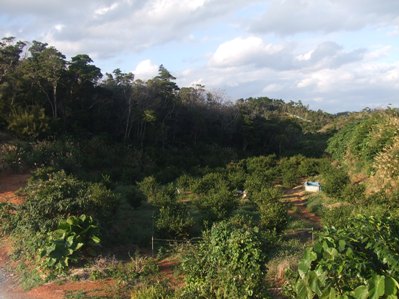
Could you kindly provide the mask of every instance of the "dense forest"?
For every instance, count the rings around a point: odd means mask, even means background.
[[[0,43],[0,174],[5,176],[17,173],[29,174],[28,183],[18,191],[22,203],[0,202],[0,235],[13,247],[13,257],[19,260],[18,273],[25,288],[29,289],[49,281],[90,280],[114,279],[116,285],[107,298],[396,298],[399,290],[399,156],[399,114],[396,109],[372,110],[334,115],[321,111],[313,111],[301,103],[264,97],[241,99],[231,102],[202,86],[179,87],[174,76],[163,65],[159,66],[158,75],[146,81],[135,79],[134,75],[117,69],[104,75],[87,54],[80,54],[68,59],[54,47],[38,41],[26,42],[4,37]],[[306,180],[321,181],[322,192],[308,194],[297,190]],[[165,274],[161,264],[167,260],[173,264],[173,276]],[[77,269],[85,269],[85,277],[73,276]],[[85,298],[83,293],[76,293],[67,298]]]

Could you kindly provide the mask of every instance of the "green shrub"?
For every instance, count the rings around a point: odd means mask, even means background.
[[[39,249],[39,253],[42,260],[42,267],[56,271],[57,273],[65,271],[69,268],[70,264],[77,263],[85,252],[88,253],[93,253],[93,248],[99,245],[101,241],[98,236],[99,232],[98,226],[94,224],[92,217],[83,214],[78,217],[71,216],[64,220],[61,220],[55,230],[48,233],[48,236],[43,248]]]
[[[157,193],[160,187],[155,178],[156,177],[150,176],[149,177],[145,177],[142,181],[137,184],[140,191],[147,197],[147,201],[151,203],[151,202],[155,201]]]
[[[136,208],[140,206],[142,202],[146,199],[144,194],[135,186],[131,185],[120,185],[115,188],[115,193],[117,194],[124,199],[134,208]]]
[[[316,193],[308,197],[306,206],[308,210],[312,213],[319,215],[321,215],[322,214],[324,210],[323,205],[323,198],[321,194]]]
[[[8,117],[8,129],[16,134],[17,136],[22,137],[34,139],[44,134],[49,128],[49,119],[45,113],[45,109],[38,106],[32,106],[34,107],[21,108],[12,110]]]
[[[190,191],[192,186],[193,186],[194,180],[194,178],[188,175],[185,174],[177,178],[176,182],[177,188],[178,188],[182,191]]]
[[[320,173],[320,166],[321,164],[320,159],[310,158],[304,158],[306,159],[302,160],[298,168],[298,171],[301,177],[306,177],[314,176]]]
[[[168,204],[160,207],[155,220],[155,226],[159,234],[164,237],[187,237],[189,234],[189,232],[193,225],[193,219],[189,213],[188,209],[182,204],[176,202],[172,202]]]
[[[279,169],[281,173],[282,179],[282,183],[284,187],[289,188],[293,187],[298,184],[302,175],[301,171],[299,169],[300,165],[305,158],[301,155],[297,155],[289,158],[282,158],[279,162]]]
[[[365,193],[364,195],[365,190],[365,186],[360,184],[349,184],[345,186],[345,187],[342,194],[343,199],[351,203],[360,203],[364,202],[365,198]]]
[[[226,166],[227,172],[227,176],[230,186],[231,189],[236,190],[244,190],[244,185],[246,180],[247,174],[246,170],[245,169],[244,160],[239,161],[241,162],[235,163],[231,162]]]
[[[63,171],[49,173],[46,179],[42,169],[35,172],[22,192],[26,198],[24,203],[18,207],[16,215],[19,227],[23,226],[32,231],[46,231],[53,229],[60,219],[64,218],[70,215],[79,215],[83,213],[93,216],[96,219],[105,223],[111,220],[118,203],[117,199],[113,193],[100,184],[89,184],[79,180],[72,176],[68,175]]]
[[[197,194],[207,194],[211,193],[215,189],[223,188],[228,186],[228,182],[224,175],[220,173],[216,172],[211,172],[199,179],[194,183],[193,189],[192,191]]]
[[[324,226],[331,226],[340,227],[345,225],[348,219],[352,218],[353,214],[355,210],[355,207],[351,205],[342,205],[337,207],[331,208],[324,208],[322,211],[322,222]]]
[[[1,203],[0,201],[0,236],[4,236],[8,234],[15,228],[16,224],[15,218],[14,216],[16,207],[13,205],[9,203]]]
[[[275,188],[263,188],[262,190],[254,195],[254,202],[256,203],[260,216],[260,225],[264,228],[271,230],[275,230],[279,232],[285,228],[288,222],[288,216],[286,206],[280,202],[282,195],[281,191]]]
[[[132,291],[131,295],[131,299],[170,299],[175,298],[171,289],[167,284],[167,283],[160,281],[162,282],[158,282],[154,285],[146,285],[138,287],[137,287]]]
[[[349,178],[346,172],[341,168],[332,168],[323,173],[324,183],[323,181],[322,190],[325,192],[329,195],[338,198],[342,196],[343,192],[345,189],[347,184],[349,184]]]
[[[210,189],[207,194],[199,196],[195,201],[197,208],[203,212],[207,221],[215,221],[224,219],[228,217],[237,206],[238,202],[232,191],[230,191],[227,187],[222,185],[217,189]]]
[[[298,270],[291,283],[291,298],[397,298],[399,291],[399,241],[397,237],[399,233],[399,221],[388,217],[379,218],[359,216],[348,220],[342,228],[328,227],[323,231],[314,245],[306,251],[305,255],[298,265]]]
[[[266,258],[262,250],[262,238],[257,227],[252,227],[247,223],[233,224],[225,221],[213,225],[212,229],[203,233],[203,240],[192,248],[183,258],[182,269],[185,275],[186,285],[183,292],[183,298],[264,298],[265,285],[263,280],[266,270],[265,266]]]
[[[272,187],[274,182],[276,178],[275,171],[274,169],[270,169],[262,172],[255,172],[248,175],[245,182],[244,187],[247,193],[247,197],[251,200],[253,197],[255,193],[259,192],[264,188],[268,187]]]

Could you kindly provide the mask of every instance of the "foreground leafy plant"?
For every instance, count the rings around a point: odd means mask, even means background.
[[[399,297],[399,220],[383,217],[379,219],[372,217],[358,216],[339,229],[332,227],[326,228],[312,248],[308,249],[298,265],[298,269],[291,284],[291,294],[293,298],[387,298],[391,299]]]
[[[186,279],[186,286],[183,293],[186,298],[264,298],[264,285],[263,280],[265,272],[265,256],[262,250],[262,245],[260,233],[257,227],[252,227],[243,222],[239,224],[223,221],[213,226],[211,230],[204,233],[203,240],[186,255],[183,261],[182,266]]]
[[[93,248],[99,245],[101,241],[98,235],[98,226],[94,224],[92,217],[83,214],[78,217],[74,216],[70,216],[65,220],[60,221],[56,230],[49,233],[44,247],[39,251],[43,267],[60,272],[67,270],[71,263],[77,263],[85,250],[88,253],[93,253]]]

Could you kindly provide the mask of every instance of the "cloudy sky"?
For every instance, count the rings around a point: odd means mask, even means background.
[[[279,99],[301,101],[314,109],[321,109],[331,112],[360,110],[366,107],[373,108],[391,106],[399,107],[399,0],[153,0],[0,0],[0,33],[2,37],[13,36],[26,41],[38,40],[54,46],[69,57],[82,53],[89,54],[104,73],[119,67],[124,72],[133,72],[137,78],[148,79],[156,74],[159,65],[163,64],[177,79],[179,86],[188,86],[199,83],[231,100],[239,98],[265,96]]]

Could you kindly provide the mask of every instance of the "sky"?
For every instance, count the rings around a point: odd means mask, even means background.
[[[314,110],[321,109],[328,112],[357,111],[367,108],[399,107],[399,0],[182,0],[0,0],[0,37],[16,36],[17,40],[46,42],[69,57],[79,54],[88,54],[104,74],[118,68],[125,72],[133,72],[136,78],[146,80],[156,75],[161,63],[176,77],[179,87],[199,84],[231,101],[241,98],[266,96],[287,101],[300,101]]]

